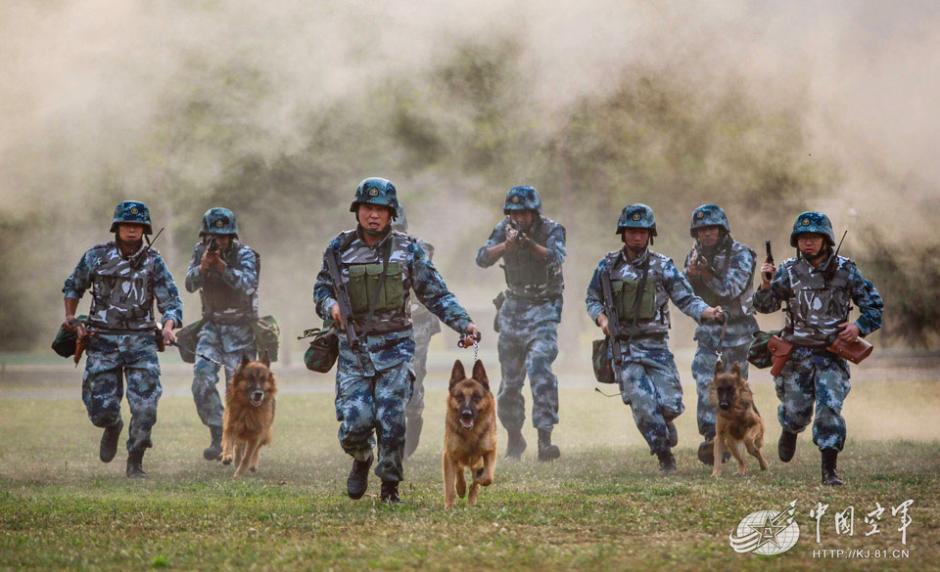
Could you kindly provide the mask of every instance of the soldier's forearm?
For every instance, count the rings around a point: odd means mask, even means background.
[[[486,254],[487,262],[491,264],[500,258],[505,252],[507,246],[505,242],[502,242],[486,249]]]
[[[67,320],[75,317],[77,310],[79,299],[77,298],[65,297],[64,302],[65,316]]]
[[[549,253],[548,249],[544,246],[540,245],[535,242],[530,240],[528,243],[528,247],[531,252],[540,260],[544,260],[548,257]]]

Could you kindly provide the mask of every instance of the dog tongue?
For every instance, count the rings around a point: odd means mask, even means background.
[[[465,429],[469,429],[473,427],[474,422],[473,419],[467,419],[461,418],[460,421],[462,425]]]

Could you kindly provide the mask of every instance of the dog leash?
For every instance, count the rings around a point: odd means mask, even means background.
[[[726,336],[727,324],[727,316],[723,316],[721,330],[720,334],[718,347],[715,353],[716,353],[718,361],[722,361],[723,357],[723,344]]]

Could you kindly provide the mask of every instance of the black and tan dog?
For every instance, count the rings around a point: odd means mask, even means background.
[[[712,402],[716,409],[716,436],[714,440],[714,467],[711,476],[718,477],[721,472],[721,461],[724,450],[730,451],[738,463],[737,474],[742,475],[748,474],[744,458],[745,450],[759,461],[761,470],[767,470],[768,465],[760,450],[763,444],[764,426],[760,415],[753,403],[753,396],[747,381],[742,378],[739,364],[735,363],[730,371],[726,371],[723,363],[720,359],[716,365],[716,370],[710,396]]]
[[[467,490],[464,471],[470,468],[473,479],[468,498],[469,506],[475,505],[480,485],[488,486],[493,482],[496,460],[497,438],[496,415],[496,405],[483,364],[479,360],[475,362],[471,378],[467,378],[462,364],[458,359],[453,366],[448,392],[443,459],[444,496],[446,508],[452,508],[456,494],[463,498]]]
[[[266,352],[259,361],[251,361],[245,356],[234,373],[231,383],[226,393],[226,404],[223,421],[222,454],[222,462],[227,465],[234,461],[236,469],[233,477],[239,477],[245,470],[256,471],[258,466],[260,448],[270,443],[272,438],[272,429],[275,413],[276,380],[270,369],[270,361]]]

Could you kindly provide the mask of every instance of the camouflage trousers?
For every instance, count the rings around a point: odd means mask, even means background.
[[[697,408],[697,423],[699,433],[707,440],[713,439],[716,432],[716,417],[715,410],[710,398],[710,393],[715,374],[715,370],[718,357],[714,349],[699,344],[698,348],[692,362],[692,373],[695,380],[698,397]],[[725,347],[722,351],[722,356],[725,367],[730,370],[734,363],[739,363],[744,379],[748,376],[748,363],[747,359],[749,344],[732,347]]]
[[[340,423],[338,438],[344,451],[358,460],[365,460],[370,457],[378,435],[378,460],[375,470],[376,475],[386,481],[403,481],[402,463],[405,441],[405,408],[411,396],[414,377],[410,360],[389,369],[377,372],[371,376],[364,375],[354,369],[339,368],[337,372],[335,404],[337,419]]]
[[[498,314],[500,328],[498,350],[502,377],[497,396],[497,412],[501,423],[509,431],[521,430],[525,420],[525,399],[522,393],[525,378],[528,373],[532,396],[532,423],[535,428],[551,431],[559,421],[558,381],[551,367],[558,354],[557,329],[561,317],[562,303],[561,298],[543,302],[533,302],[509,295]]]
[[[126,447],[128,451],[142,450],[152,446],[151,431],[157,420],[157,407],[162,391],[156,341],[153,334],[149,332],[144,334],[111,334],[97,333],[88,339],[82,389],[82,397],[90,420],[96,427],[108,427],[121,420],[121,401],[123,397],[125,377],[127,385],[127,395],[131,418]]]
[[[624,342],[624,362],[614,367],[620,367],[621,395],[624,403],[631,406],[633,417],[636,425],[654,454],[670,450],[668,423],[683,413],[682,388],[673,355],[668,348],[667,338],[642,340],[631,343]]]
[[[253,332],[250,325],[223,325],[207,321],[200,331],[197,339],[196,352],[223,364],[227,385],[244,354],[251,359],[255,359],[256,351]],[[192,392],[197,412],[203,424],[210,427],[222,427],[224,407],[217,388],[220,366],[197,355],[194,366],[194,377],[192,385]]]
[[[849,369],[846,361],[824,350],[804,347],[795,347],[786,365],[774,381],[777,396],[781,402],[778,408],[778,419],[783,429],[795,433],[802,431],[813,420],[813,441],[819,449],[833,449],[842,451],[846,435],[846,424],[841,414],[843,403],[851,388]],[[815,406],[815,419],[812,415]]]

